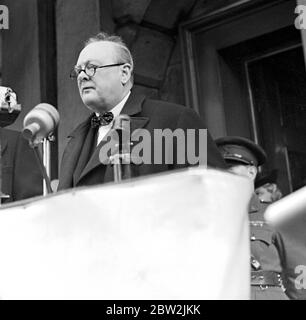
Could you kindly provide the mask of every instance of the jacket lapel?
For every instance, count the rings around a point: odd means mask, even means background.
[[[126,114],[130,116],[130,131],[133,136],[137,131],[135,130],[142,128],[146,125],[150,118],[137,116],[137,114],[141,113],[142,108],[142,104],[146,96],[134,95],[132,92],[121,112],[121,114]],[[108,155],[105,153],[100,153],[101,148],[106,144],[109,134],[107,134],[97,147],[92,156],[79,177],[79,179],[74,182],[79,183],[83,177],[85,177],[89,172],[93,170],[100,165],[108,163]],[[104,182],[112,181],[112,169],[111,165],[107,165]]]
[[[75,181],[75,185],[76,185],[92,170],[101,164],[102,164],[102,161],[100,161],[99,156],[100,150],[102,147],[106,142],[106,141],[104,138],[95,149],[91,157],[82,171],[82,172],[77,178]]]
[[[88,128],[87,133],[83,141],[83,145],[80,152],[78,161],[75,169],[73,175],[73,181],[74,185],[76,185],[78,181],[78,180],[87,164],[89,160],[92,153],[94,147],[93,145],[96,141],[96,130],[89,127]]]
[[[90,118],[79,125],[68,137],[70,139],[68,143],[62,158],[60,177],[59,187],[58,188],[59,190],[73,187],[73,178],[74,172],[78,163],[79,158],[84,142],[90,126]]]

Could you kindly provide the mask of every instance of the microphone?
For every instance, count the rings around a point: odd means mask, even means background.
[[[114,181],[118,183],[124,179],[131,179],[132,175],[130,164],[131,155],[130,148],[131,143],[130,140],[130,116],[123,114],[118,116],[114,120],[114,122],[112,130],[116,132],[115,138],[116,140],[116,146],[118,146],[118,150],[116,154],[110,156],[110,161],[113,166]]]
[[[24,126],[22,133],[24,137],[31,142],[38,142],[47,137],[54,131],[58,124],[60,119],[58,111],[51,105],[46,103],[40,103],[35,107],[25,116],[23,124]]]
[[[25,139],[29,140],[29,144],[33,149],[41,172],[45,181],[44,188],[44,196],[48,193],[52,193],[51,183],[49,175],[50,169],[50,142],[48,138],[58,125],[60,117],[58,112],[52,105],[45,103],[40,103],[29,112],[24,118],[22,134]],[[42,156],[39,151],[38,146],[43,141],[43,155],[44,159],[42,159]]]
[[[121,151],[125,151],[124,149],[128,146],[129,148],[130,136],[130,118],[128,115],[124,114],[120,114],[114,119],[113,130],[117,131],[119,141],[117,141],[119,145],[119,150]]]

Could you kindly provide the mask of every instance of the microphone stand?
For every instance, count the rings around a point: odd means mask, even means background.
[[[130,117],[124,114],[117,117],[114,122],[113,129],[117,134],[119,141],[117,141],[116,147],[118,147],[118,152],[110,156],[110,162],[113,167],[114,181],[115,183],[119,183],[124,179],[130,179],[132,176],[130,162],[131,164],[131,159],[130,148],[131,144],[130,139]]]
[[[51,177],[51,162],[50,164],[51,149],[50,140],[46,138],[44,138],[43,141],[43,162],[44,166],[46,169],[46,173],[49,179],[50,183],[48,186],[47,183],[45,179],[44,178],[43,189],[43,195],[45,195],[48,193],[50,193],[50,188],[52,193],[50,177]]]
[[[110,157],[110,162],[113,166],[114,180],[114,182],[118,183],[122,181],[124,179],[129,179],[132,177],[131,172],[130,163],[131,159],[130,154],[126,153],[119,152],[119,153],[114,155]],[[122,169],[123,165],[123,163],[125,167],[124,174]]]
[[[43,156],[42,156],[40,151],[39,150],[39,143],[41,142],[33,141],[29,141],[29,145],[33,150],[38,164],[44,180],[43,191],[43,196],[45,196],[50,193],[52,193],[51,182],[49,177],[50,173],[50,140],[49,136],[48,138],[43,139]]]

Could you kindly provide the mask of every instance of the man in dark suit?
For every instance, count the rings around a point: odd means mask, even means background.
[[[20,132],[1,128],[0,131],[1,146],[2,178],[2,193],[8,197],[2,199],[2,203],[6,203],[24,199],[40,195],[42,195],[43,181],[38,165],[36,163],[35,155],[33,151],[29,146],[28,142],[22,136]]]
[[[169,163],[163,158],[162,162],[154,163],[156,151],[154,147],[156,129],[168,129],[172,132],[179,128],[187,135],[188,130],[195,130],[195,150],[199,152],[199,147],[205,148],[205,143],[201,146],[200,129],[205,129],[205,125],[194,111],[184,106],[148,99],[144,96],[136,95],[133,91],[133,61],[130,51],[122,41],[120,37],[110,36],[104,33],[100,33],[88,41],[80,54],[76,65],[70,76],[77,79],[79,91],[83,102],[95,114],[77,127],[72,134],[63,155],[61,166],[59,184],[59,190],[84,185],[90,185],[113,181],[112,167],[101,160],[107,156],[101,151],[112,128],[113,121],[118,115],[127,114],[131,120],[130,130],[131,136],[140,129],[145,129],[152,140],[150,141],[151,163],[132,164],[132,176],[140,176],[189,166],[187,147],[184,152],[184,161],[179,161],[176,155],[177,149],[183,147],[174,141],[172,154],[173,162]],[[209,134],[207,134],[207,164],[212,167],[225,168],[225,163]]]

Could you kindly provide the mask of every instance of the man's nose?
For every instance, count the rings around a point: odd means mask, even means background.
[[[89,76],[85,73],[85,70],[81,70],[79,74],[78,75],[77,80],[78,78],[78,82],[81,82],[85,80],[89,80]]]

